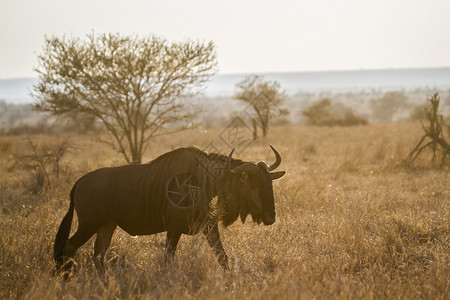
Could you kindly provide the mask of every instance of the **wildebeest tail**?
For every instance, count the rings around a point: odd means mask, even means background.
[[[69,209],[62,221],[57,232],[54,245],[54,260],[58,263],[62,263],[62,259],[64,247],[69,236],[74,212],[74,194],[76,189],[77,183],[72,188],[70,195],[70,204]]]

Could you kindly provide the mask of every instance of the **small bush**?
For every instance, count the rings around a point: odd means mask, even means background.
[[[419,106],[415,106],[412,111],[410,117],[411,120],[418,121],[425,121],[426,119],[425,106],[423,105],[417,105]]]
[[[312,104],[302,111],[302,113],[307,119],[307,125],[328,126],[345,126],[366,125],[369,123],[365,118],[355,115],[353,110],[341,104],[332,104],[329,98],[325,98],[321,100]]]
[[[386,92],[382,97],[370,100],[369,104],[372,112],[372,119],[376,122],[384,123],[387,122],[392,122],[395,118],[396,114],[409,107],[408,98],[404,93],[400,92]]]
[[[11,143],[8,141],[0,141],[0,153],[5,154],[9,154],[12,148]]]
[[[41,192],[44,188],[51,188],[56,180],[59,178],[61,166],[61,160],[70,146],[69,142],[66,140],[56,144],[51,144],[38,146],[35,142],[33,142],[30,136],[27,136],[27,140],[29,148],[29,151],[25,154],[16,155],[16,159],[29,171],[30,178],[28,186],[29,190],[34,194]]]

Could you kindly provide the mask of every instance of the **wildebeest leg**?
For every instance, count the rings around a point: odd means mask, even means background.
[[[104,274],[104,258],[107,250],[110,244],[112,236],[117,226],[114,222],[111,221],[102,227],[97,231],[97,235],[94,247],[94,260],[96,267],[100,274]]]
[[[216,225],[208,226],[206,227],[203,232],[206,237],[207,240],[209,245],[214,249],[215,253],[218,258],[219,263],[225,271],[229,271],[228,259],[220,239],[220,236],[217,223]]]
[[[86,243],[92,235],[96,232],[98,228],[93,227],[89,226],[84,226],[80,224],[77,230],[73,236],[67,241],[63,251],[63,255],[65,259],[65,270],[67,271],[71,269],[73,262],[71,261],[79,247]]]
[[[181,235],[181,233],[177,232],[167,231],[166,246],[165,258],[166,262],[173,260],[175,253],[175,251]]]

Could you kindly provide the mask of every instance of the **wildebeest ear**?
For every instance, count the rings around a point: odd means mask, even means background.
[[[242,171],[240,176],[240,180],[243,182],[244,182],[246,181],[248,177],[248,173],[246,171]]]
[[[277,171],[279,172],[275,172],[269,173],[272,180],[276,180],[280,178],[285,175],[286,172],[284,171]]]

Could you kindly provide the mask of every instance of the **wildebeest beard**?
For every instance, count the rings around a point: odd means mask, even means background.
[[[247,204],[247,199],[242,199],[236,192],[238,183],[236,179],[233,179],[231,174],[224,174],[223,177],[218,180],[217,185],[220,188],[217,192],[217,198],[212,200],[210,206],[210,214],[219,219],[224,227],[227,227],[232,224],[233,224],[239,216],[243,224],[250,213],[251,214],[253,221],[259,224],[261,223],[261,216],[256,214],[255,212],[252,213]]]
[[[233,224],[239,216],[243,224],[250,213],[254,222],[258,224],[262,223],[262,214],[269,212],[274,210],[273,203],[273,198],[272,179],[264,180],[256,201],[261,201],[261,207],[258,209],[248,196],[244,195],[240,192],[241,188],[239,187],[240,181],[236,174],[233,174],[228,170],[236,168],[246,163],[241,160],[232,158],[228,161],[226,156],[213,153],[206,156],[208,160],[220,163],[223,167],[216,174],[215,180],[209,183],[214,186],[214,190],[209,201],[210,216],[217,220],[222,222],[222,225],[226,227]]]

